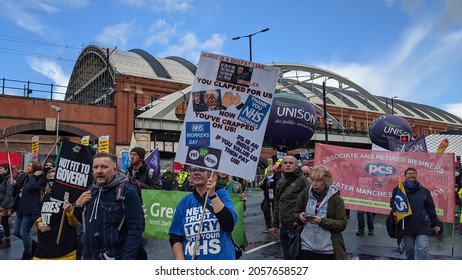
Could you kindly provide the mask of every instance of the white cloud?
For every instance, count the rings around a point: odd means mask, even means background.
[[[148,36],[144,41],[144,45],[148,47],[156,43],[159,44],[163,45],[167,45],[169,42],[170,38],[176,34],[176,26],[173,26],[168,23],[163,19],[159,19],[153,24],[149,27],[148,32]]]
[[[462,118],[462,103],[458,103],[454,104],[447,104],[445,108],[442,109],[457,116],[460,118]]]
[[[436,106],[444,106],[438,104],[449,103],[448,99],[455,99],[456,102],[460,100],[460,91],[449,88],[449,81],[455,81],[459,79],[460,73],[457,68],[462,63],[462,53],[460,49],[462,42],[462,30],[454,28],[444,30],[438,27],[439,21],[428,17],[424,19],[418,18],[412,26],[402,33],[400,38],[395,45],[391,46],[373,59],[360,63],[339,62],[335,61],[318,65],[326,69],[330,69],[360,85],[374,95],[387,96],[385,97],[397,96],[401,99]]]
[[[45,36],[51,32],[51,28],[46,25],[43,18],[60,12],[64,8],[68,7],[75,8],[80,8],[85,6],[88,4],[88,0],[50,0],[40,1],[18,0],[2,0],[0,7],[0,16],[11,19],[17,25],[24,29],[40,35]]]
[[[67,86],[69,82],[70,76],[66,74],[62,68],[59,64],[52,60],[47,59],[31,58],[29,60],[29,64],[32,69],[37,72],[52,80],[55,85]],[[62,94],[56,94],[53,98],[59,99],[63,100],[65,96]]]
[[[101,33],[96,36],[95,40],[105,45],[110,45],[114,46],[123,47],[122,48],[126,46],[128,42],[128,38],[131,31],[133,29],[131,23],[121,23],[114,25],[105,27]]]
[[[176,45],[172,45],[158,55],[162,57],[169,56],[178,56],[183,57],[189,60],[193,63],[197,63],[199,59],[200,53],[202,51],[207,51],[216,53],[220,53],[224,43],[226,39],[226,36],[218,34],[212,34],[211,38],[208,39],[200,43],[195,33],[189,33],[180,39],[180,43]]]
[[[1,16],[11,19],[15,24],[24,29],[41,35],[45,35],[47,28],[42,22],[39,16],[36,15],[24,1],[12,1],[2,1],[0,8],[0,12]]]
[[[146,8],[158,13],[166,12],[170,13],[175,12],[184,12],[192,9],[192,5],[193,1],[191,0],[120,0],[120,2],[136,8]]]

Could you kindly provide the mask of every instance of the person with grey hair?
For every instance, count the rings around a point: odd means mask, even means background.
[[[293,156],[285,156],[281,162],[283,175],[278,181],[276,187],[273,213],[272,228],[272,232],[274,236],[279,235],[283,252],[284,259],[291,259],[294,257],[289,255],[289,246],[290,242],[297,233],[297,224],[295,214],[295,207],[298,195],[310,186],[306,177],[303,176],[300,167],[298,166],[297,159]]]
[[[311,183],[309,184],[313,183],[311,181],[310,174],[311,170],[309,166],[303,166],[302,165],[301,170],[303,174],[308,180]]]
[[[342,234],[347,225],[344,203],[337,188],[333,183],[332,174],[325,165],[319,165],[312,168],[310,176],[312,180],[312,186],[300,193],[297,199],[295,213],[298,223],[304,227],[300,235],[300,242],[301,246],[298,259],[315,260],[324,260],[347,259],[346,251]]]

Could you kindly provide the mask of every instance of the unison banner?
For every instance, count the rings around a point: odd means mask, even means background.
[[[398,185],[398,179],[405,180],[404,172],[409,166],[417,169],[417,180],[431,192],[440,221],[452,223],[454,219],[455,194],[454,190],[455,180],[453,167],[454,159],[454,154],[448,153],[441,154],[435,153],[422,153],[375,151],[342,147],[316,143],[315,149],[315,165],[321,164],[327,166],[333,175],[334,183],[339,189],[341,195],[344,199],[346,208],[350,209],[383,214],[388,214],[390,209],[390,201],[393,189]]]
[[[169,236],[168,233],[174,214],[176,207],[183,196],[190,194],[190,192],[174,191],[150,190],[144,189],[142,191],[143,207],[145,212],[146,224],[144,235],[145,237],[163,240],[168,240]],[[232,233],[233,238],[238,244],[243,245],[244,243],[244,204],[239,194],[230,194],[235,210],[238,215],[238,220]]]

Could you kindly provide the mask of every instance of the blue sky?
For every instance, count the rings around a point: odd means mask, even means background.
[[[283,1],[269,0],[253,1],[247,0],[79,0],[2,0],[0,10],[0,78],[67,85],[75,62],[83,48],[91,43],[126,50],[139,48],[159,57],[176,55],[197,63],[200,51],[207,51],[244,59],[249,59],[249,39],[232,40],[233,37],[251,34],[265,28],[271,28],[268,32],[255,35],[252,39],[253,61],[258,62],[288,62],[305,64],[333,71],[355,82],[373,94],[390,97],[397,96],[401,99],[439,107],[462,117],[462,0],[287,0]]]

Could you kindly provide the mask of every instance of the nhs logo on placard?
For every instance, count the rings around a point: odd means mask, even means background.
[[[192,127],[192,131],[195,132],[203,132],[205,129],[205,125],[203,124],[193,124]]]
[[[186,125],[186,133],[185,138],[186,142],[185,145],[188,146],[210,146],[210,123],[208,122],[188,122],[184,125]]]

